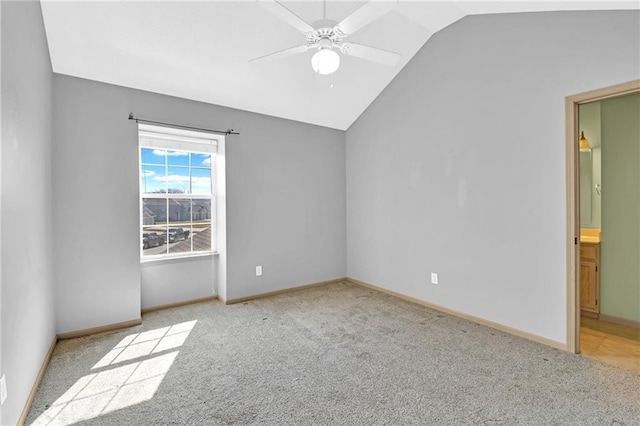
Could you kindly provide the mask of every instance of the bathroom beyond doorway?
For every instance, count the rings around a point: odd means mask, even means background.
[[[566,101],[567,114],[568,244],[568,343],[571,350],[638,373],[640,362],[640,318],[640,262],[640,226],[634,221],[620,231],[618,225],[625,223],[624,218],[616,217],[616,211],[640,216],[640,193],[629,186],[640,172],[640,156],[632,154],[640,150],[640,126],[634,118],[640,110],[640,81],[635,81],[568,97]],[[607,137],[611,144],[607,159],[603,154],[602,177],[599,169],[595,177],[596,190],[586,191],[580,185],[584,170],[580,170],[579,153],[583,147],[577,139],[583,130],[582,116],[586,106],[592,106],[596,103],[607,104],[607,108],[612,110],[606,122],[603,110],[602,136],[599,127],[595,133],[591,128],[589,134],[599,146],[600,136]],[[582,250],[587,248],[580,239],[582,226],[589,228],[602,228],[602,268],[597,268],[598,274],[606,270],[607,276],[603,274],[602,289],[595,297],[597,309],[584,309],[582,296],[585,279],[581,259]],[[602,201],[602,220],[593,221],[591,213],[583,215],[584,195],[592,195],[595,201]],[[625,107],[624,113],[613,111],[613,104],[630,101],[632,111]],[[604,186],[609,187],[608,199],[598,197],[605,194]],[[623,135],[619,130],[626,126],[632,129]],[[610,162],[608,169],[611,176],[605,176],[606,161]],[[622,150],[621,158],[616,158],[616,150]],[[595,219],[600,219],[600,211],[597,207]],[[632,269],[623,271],[625,265]],[[622,249],[618,245],[630,246]],[[600,159],[599,148],[596,158]]]

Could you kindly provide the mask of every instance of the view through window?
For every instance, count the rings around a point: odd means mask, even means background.
[[[199,253],[215,252],[215,165],[217,146],[215,136],[205,133],[153,126],[139,125],[140,160],[141,250],[143,259],[181,256]]]

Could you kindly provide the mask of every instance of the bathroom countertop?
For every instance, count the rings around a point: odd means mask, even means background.
[[[601,229],[589,228],[580,228],[580,243],[588,243],[597,244],[601,242]]]
[[[595,236],[585,236],[581,235],[580,238],[580,242],[583,243],[589,243],[596,244],[600,243],[600,238]]]

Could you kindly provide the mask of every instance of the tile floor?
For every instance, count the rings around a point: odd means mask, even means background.
[[[581,318],[580,337],[580,348],[583,355],[624,369],[633,371],[640,374],[640,329],[606,322],[584,316]]]

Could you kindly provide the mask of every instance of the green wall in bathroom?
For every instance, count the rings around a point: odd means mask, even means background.
[[[640,321],[640,92],[607,100],[601,102],[602,172],[602,231],[601,254],[601,289],[600,294],[601,314],[634,321]]]

